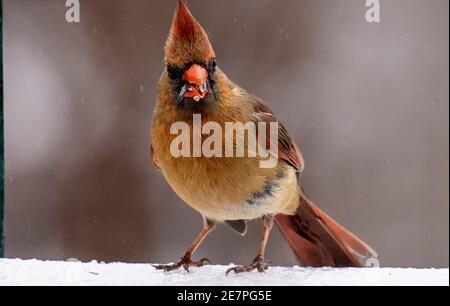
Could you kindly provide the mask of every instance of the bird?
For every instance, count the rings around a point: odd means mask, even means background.
[[[176,263],[155,265],[158,270],[171,271],[183,268],[187,271],[194,267],[200,267],[211,262],[206,258],[196,261],[191,258],[200,245],[218,224],[227,224],[240,235],[246,235],[248,221],[261,220],[263,229],[257,255],[250,264],[234,266],[225,273],[264,272],[272,265],[265,257],[266,247],[272,227],[276,223],[299,263],[304,266],[317,267],[364,267],[368,259],[378,257],[377,253],[367,244],[343,227],[322,211],[306,195],[301,185],[305,167],[303,155],[284,126],[267,104],[229,79],[217,63],[217,58],[206,31],[194,17],[184,0],[177,0],[176,9],[164,50],[164,68],[157,87],[157,101],[151,125],[151,157],[153,165],[158,169],[175,193],[188,205],[202,216],[204,225],[202,230]],[[174,124],[181,122],[187,127],[194,129],[196,115],[201,116],[202,122],[214,122],[217,127],[226,127],[227,123],[247,123],[275,125],[277,134],[276,141],[266,132],[256,131],[263,143],[255,156],[250,157],[251,149],[245,148],[246,156],[205,156],[201,151],[199,156],[173,154],[174,147],[179,148],[181,144],[173,145],[179,135],[173,132]],[[277,160],[275,167],[261,167],[261,161],[268,156]],[[222,136],[221,140],[231,142],[234,148],[243,143],[235,136]],[[184,152],[193,153],[193,141],[187,144]],[[201,134],[200,139],[205,141],[206,135]],[[275,141],[276,150],[270,150]],[[218,145],[218,152],[225,150]]]

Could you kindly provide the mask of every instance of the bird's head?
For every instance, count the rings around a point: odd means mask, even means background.
[[[183,0],[178,0],[178,3],[167,42],[165,46],[165,63],[167,71],[167,75],[170,80],[172,91],[173,101],[177,106],[195,108],[199,105],[213,104],[217,101],[218,91],[216,87],[216,59],[215,54],[205,30],[193,16],[187,7]]]

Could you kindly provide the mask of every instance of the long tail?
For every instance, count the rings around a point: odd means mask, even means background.
[[[291,216],[283,215],[276,216],[276,222],[284,236],[292,248],[297,259],[304,266],[320,267],[324,266],[337,267],[365,267],[369,259],[377,258],[376,252],[369,246],[324,213],[319,209],[307,198],[303,195],[300,195],[300,204],[296,215]]]

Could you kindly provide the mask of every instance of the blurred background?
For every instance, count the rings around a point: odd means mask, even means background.
[[[303,152],[306,160],[304,186],[310,196],[321,208],[372,245],[379,252],[382,266],[415,267],[449,267],[449,0],[406,0],[382,1],[380,24],[368,24],[365,19],[366,8],[364,0],[188,0],[191,10],[208,31],[222,69],[237,83],[266,101],[283,121]],[[6,240],[6,257],[139,262],[167,262],[176,260],[202,228],[202,218],[175,196],[159,173],[151,167],[149,128],[156,97],[156,84],[163,69],[163,48],[175,7],[175,0],[81,0],[81,23],[66,23],[66,0],[4,0],[4,31]],[[223,225],[200,247],[197,257],[209,257],[215,263],[248,263],[256,254],[261,224],[253,221],[248,235],[242,239]],[[290,265],[296,262],[277,229],[271,237],[267,257],[276,265]]]

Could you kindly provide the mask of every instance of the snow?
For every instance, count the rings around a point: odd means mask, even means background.
[[[449,286],[449,269],[416,269],[382,268],[346,269],[323,268],[319,269],[295,267],[272,267],[264,275],[256,272],[244,274],[225,276],[225,271],[231,266],[208,266],[192,269],[190,273],[182,270],[167,273],[154,269],[151,264],[98,263],[94,261],[89,263],[73,262],[56,262],[32,260],[0,259],[0,286],[22,285],[134,285],[207,286],[211,285],[246,286],[286,285],[290,286],[305,285],[433,285]]]

